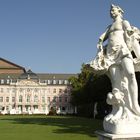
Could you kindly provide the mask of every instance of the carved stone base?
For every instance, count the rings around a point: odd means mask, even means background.
[[[127,122],[121,121],[116,124],[115,124],[108,122],[104,121],[103,126],[104,126],[104,130],[107,132],[114,134],[140,134],[140,121],[138,122],[139,121],[132,122],[127,121],[129,122]]]
[[[113,115],[114,114],[107,115],[104,119],[103,125],[104,129],[104,131],[109,133],[116,134],[140,134],[140,117],[132,113],[132,112],[125,108],[126,109],[122,109],[123,113],[120,113],[118,110],[117,114]]]
[[[98,137],[99,140],[140,140],[140,134],[121,134],[123,135],[119,134],[119,135],[107,133],[103,131],[96,131],[95,133]]]

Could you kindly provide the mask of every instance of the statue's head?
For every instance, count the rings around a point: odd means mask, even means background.
[[[112,3],[110,10],[110,14],[112,18],[116,18],[117,16],[121,16],[122,17],[124,12],[120,7],[113,4]]]

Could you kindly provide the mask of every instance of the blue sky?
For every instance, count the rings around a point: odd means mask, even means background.
[[[112,3],[119,5],[125,11],[124,18],[126,19],[133,25],[140,28],[140,15],[139,17],[140,10],[139,8],[140,4],[140,0],[0,0],[0,57],[4,58],[10,61],[22,66],[26,68],[31,68],[33,72],[44,73],[79,73],[81,68],[81,64],[88,62],[94,58],[97,50],[96,45],[99,37],[104,31],[107,26],[112,23],[109,13],[110,5]]]

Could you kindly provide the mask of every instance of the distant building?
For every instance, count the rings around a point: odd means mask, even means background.
[[[55,110],[58,114],[74,113],[74,109],[70,103],[71,93],[71,86],[68,80],[71,76],[76,76],[76,74],[53,74],[35,73],[30,70],[26,71],[25,68],[6,60],[2,58],[0,58],[0,113],[3,114],[47,114],[50,112]]]

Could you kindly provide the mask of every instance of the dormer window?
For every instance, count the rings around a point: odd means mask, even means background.
[[[8,80],[7,78],[7,84],[11,83],[10,82],[9,78]]]
[[[56,80],[53,80],[53,84],[56,84]]]
[[[62,84],[62,80],[59,80],[59,84]]]
[[[1,84],[4,84],[4,79],[1,79]]]
[[[30,79],[30,75],[28,73],[27,78],[28,79]]]
[[[68,84],[68,80],[66,80],[65,79],[64,84]]]
[[[51,84],[51,80],[48,80],[48,84]]]

